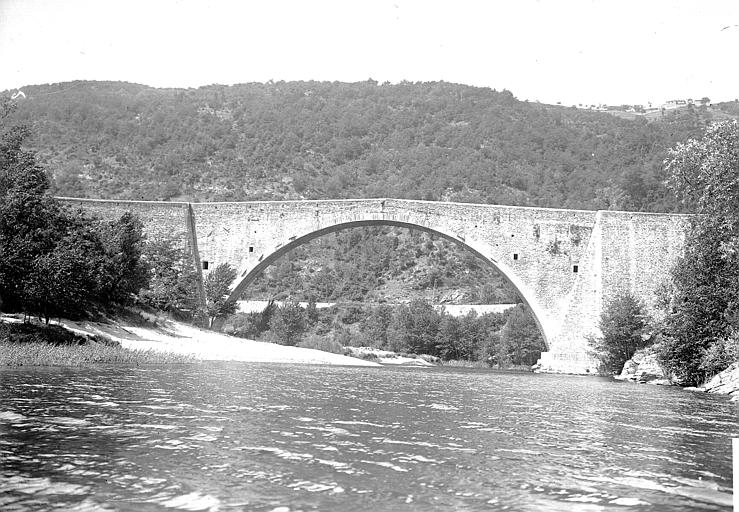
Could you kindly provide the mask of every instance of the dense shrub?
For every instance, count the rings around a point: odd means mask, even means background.
[[[651,343],[651,338],[645,334],[648,322],[642,303],[629,294],[622,294],[611,300],[606,306],[601,315],[600,322],[601,336],[590,341],[591,345],[602,366],[604,373],[616,373],[620,372],[625,362],[631,358],[637,350],[646,346]]]
[[[82,336],[77,335],[70,331],[58,325],[48,325],[42,326],[29,323],[0,323],[0,338],[5,338],[7,342],[18,343],[46,343],[56,345],[83,345],[87,343],[88,339]]]
[[[344,349],[342,344],[335,340],[320,336],[312,335],[297,343],[297,347],[314,349],[337,354],[344,354]]]
[[[270,321],[270,340],[279,344],[292,346],[296,345],[302,340],[306,326],[306,317],[305,310],[296,302],[288,301],[275,311]]]
[[[739,331],[732,331],[729,335],[719,339],[709,346],[702,358],[700,368],[707,376],[711,376],[721,372],[735,362],[739,361]]]

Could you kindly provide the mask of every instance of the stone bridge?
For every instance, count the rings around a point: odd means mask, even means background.
[[[187,203],[92,200],[63,198],[64,203],[82,208],[104,218],[117,217],[129,210],[140,217],[150,238],[164,237],[177,239],[187,248],[202,276],[221,263],[229,263],[239,271],[230,300],[236,300],[261,271],[290,250],[315,238],[335,231],[361,226],[390,225],[422,230],[439,235],[474,253],[499,271],[517,291],[532,313],[543,335],[548,351],[542,354],[543,370],[555,372],[586,373],[595,371],[595,363],[588,354],[587,337],[597,333],[600,313],[611,298],[626,291],[641,299],[650,310],[654,307],[657,292],[667,281],[671,266],[682,253],[689,217],[682,215],[605,211],[589,211],[384,199],[221,203]]]

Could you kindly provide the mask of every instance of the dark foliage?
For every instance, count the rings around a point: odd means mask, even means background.
[[[265,332],[269,330],[271,321],[278,308],[277,304],[271,300],[262,311],[258,311],[249,313],[238,313],[229,317],[224,327],[224,331],[240,337],[251,339],[260,339]]]
[[[494,361],[501,366],[506,366],[511,364],[532,366],[546,348],[540,332],[533,318],[523,305],[519,305],[508,312],[507,319],[501,333],[498,349],[491,354]]]
[[[625,362],[632,358],[635,352],[651,343],[650,337],[644,335],[648,322],[643,305],[630,294],[625,294],[616,297],[609,303],[601,314],[600,325],[602,336],[591,341],[596,356],[600,359],[604,373],[619,373],[623,367]]]
[[[461,317],[454,317],[433,307],[430,303],[421,299],[415,299],[408,304],[392,306],[385,304],[343,305],[314,310],[318,320],[311,322],[308,318],[308,309],[291,300],[280,308],[272,303],[261,313],[237,314],[227,319],[225,327],[226,331],[244,337],[291,345],[295,344],[312,348],[329,348],[334,352],[338,346],[366,346],[403,353],[428,354],[448,360],[486,361],[490,366],[532,365],[545,347],[537,326],[522,304],[501,314],[490,313],[479,315],[473,312]],[[265,316],[269,318],[269,330],[257,327]]]
[[[667,165],[671,177],[670,184],[682,201],[693,206],[700,215],[695,218],[692,231],[687,240],[685,254],[674,271],[673,280],[674,291],[673,310],[667,321],[667,336],[663,344],[661,356],[667,367],[687,384],[697,384],[723,369],[736,358],[737,329],[739,325],[739,208],[739,125],[734,121],[713,125],[701,139],[678,145],[671,153]]]
[[[218,318],[224,318],[234,313],[236,308],[235,302],[229,302],[230,288],[236,277],[236,270],[227,263],[221,263],[214,269],[208,273],[204,280],[204,287],[206,299],[206,311],[209,321],[209,327],[213,327],[214,322]]]
[[[169,312],[181,319],[193,319],[200,308],[198,283],[199,277],[188,253],[171,240],[153,240],[146,243],[142,257],[143,262],[149,268],[149,286],[140,290],[139,297],[144,304],[159,310]]]
[[[126,304],[131,302],[139,290],[149,287],[150,270],[141,256],[145,241],[142,222],[128,211],[114,222],[102,223],[98,228],[99,238],[103,245],[105,254],[103,262],[104,273],[99,282],[100,292],[100,298],[105,302],[121,304]]]
[[[0,323],[0,341],[4,342],[21,343],[46,343],[56,345],[83,345],[88,342],[87,338],[77,335],[65,328],[57,325],[49,325],[43,326],[27,323]]]
[[[407,305],[401,305],[397,307],[392,320],[388,328],[388,338],[389,348],[397,352],[407,352],[421,354],[435,354],[437,336],[439,331],[440,317],[432,305],[421,299],[415,299]]]
[[[301,342],[305,333],[306,327],[306,314],[304,309],[297,302],[289,301],[276,309],[271,316],[270,323],[270,340],[283,345],[294,346]]]

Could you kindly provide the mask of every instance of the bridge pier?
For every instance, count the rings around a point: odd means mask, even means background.
[[[587,353],[579,352],[555,352],[547,351],[542,353],[541,357],[535,366],[535,372],[540,373],[554,373],[584,375],[598,375],[598,360]]]

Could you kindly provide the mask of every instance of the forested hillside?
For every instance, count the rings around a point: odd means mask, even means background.
[[[659,121],[627,120],[604,113],[519,101],[509,92],[445,83],[367,83],[287,82],[204,87],[197,89],[161,89],[121,82],[77,82],[25,87],[10,121],[31,126],[30,148],[53,178],[53,191],[58,195],[106,198],[207,201],[387,197],[591,209],[626,209],[675,212],[681,208],[664,187],[663,161],[668,147],[698,135],[711,120],[738,114],[737,102],[666,113]],[[387,229],[356,229],[312,241],[310,248],[298,249],[271,268],[250,290],[250,297],[261,298],[290,295],[297,299],[397,301],[420,295],[433,302],[508,302],[516,298],[500,276],[451,244],[426,234]]]
[[[26,87],[15,118],[34,127],[33,149],[53,176],[57,194],[92,197],[139,199],[188,199],[193,201],[369,197],[390,197],[591,209],[674,210],[678,207],[663,187],[665,149],[700,132],[716,113],[705,108],[669,113],[657,122],[621,119],[604,113],[518,101],[510,92],[445,83],[378,84],[371,81],[361,83],[291,82],[204,87],[197,89],[157,89],[125,82],[78,82]]]
[[[324,236],[297,248],[272,266],[247,289],[245,299],[282,299],[354,302],[400,303],[408,301],[411,297],[422,298],[433,304],[469,304],[516,303],[519,298],[495,270],[470,252],[464,251],[445,239],[416,230],[374,227],[370,228],[357,228]]]

